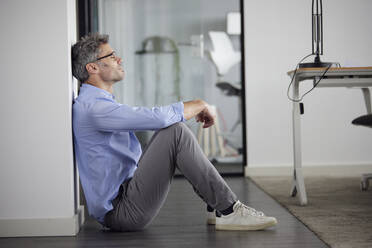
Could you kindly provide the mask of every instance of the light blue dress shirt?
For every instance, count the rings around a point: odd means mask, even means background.
[[[167,106],[150,108],[142,107],[132,107],[124,104],[120,104],[115,101],[113,95],[106,91],[88,84],[82,84],[79,94],[73,105],[73,127],[75,151],[79,172],[80,178],[86,199],[89,213],[101,223],[103,223],[105,214],[113,208],[111,201],[117,196],[121,184],[127,179],[132,178],[137,166],[137,164],[142,153],[140,144],[133,131],[146,130],[157,130],[185,120],[183,114],[184,110],[184,106],[182,102],[175,103]]]

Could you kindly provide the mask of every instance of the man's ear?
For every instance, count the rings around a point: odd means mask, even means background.
[[[97,64],[93,63],[88,63],[85,67],[89,74],[97,74],[99,72],[99,68]]]

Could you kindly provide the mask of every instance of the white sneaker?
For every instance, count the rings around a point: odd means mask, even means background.
[[[234,212],[228,215],[221,215],[221,217],[216,217],[216,230],[261,230],[273,226],[277,224],[277,220],[273,217],[269,217],[265,216],[263,212],[258,211],[243,204],[238,200],[233,207]]]
[[[207,224],[210,225],[215,225],[216,223],[216,219],[215,210],[212,212],[207,211]]]

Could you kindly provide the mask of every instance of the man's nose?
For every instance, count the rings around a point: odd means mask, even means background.
[[[119,57],[117,57],[117,62],[120,66],[122,62],[122,59]]]

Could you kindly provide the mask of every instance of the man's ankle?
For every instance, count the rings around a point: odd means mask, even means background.
[[[213,212],[214,211],[214,207],[213,209],[210,205],[207,205],[207,211],[209,212]]]
[[[224,215],[228,215],[234,212],[233,206],[234,206],[236,202],[235,202],[227,208],[223,210],[220,211],[216,211],[216,216],[221,217],[217,215],[217,212],[221,215],[221,214]]]

